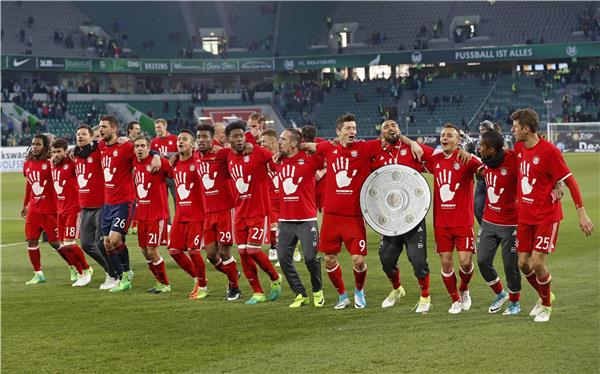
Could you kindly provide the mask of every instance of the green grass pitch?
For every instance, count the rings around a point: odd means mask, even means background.
[[[78,289],[71,288],[66,266],[47,244],[42,245],[42,262],[47,281],[44,285],[32,287],[24,284],[32,275],[23,234],[24,221],[19,217],[22,202],[24,179],[19,173],[2,174],[1,299],[2,370],[8,373],[43,372],[359,372],[557,372],[578,373],[597,372],[600,368],[600,333],[599,210],[600,155],[594,154],[566,154],[567,162],[579,182],[588,212],[597,228],[593,237],[587,239],[579,229],[573,204],[567,192],[563,202],[565,217],[561,224],[556,254],[551,256],[549,264],[553,277],[552,287],[557,296],[551,322],[537,325],[527,314],[537,299],[529,284],[523,279],[522,314],[514,317],[488,314],[487,309],[493,296],[477,269],[471,285],[473,308],[456,316],[446,313],[451,302],[441,280],[439,260],[434,251],[432,226],[428,226],[428,251],[431,274],[432,311],[424,316],[410,311],[418,300],[420,290],[404,253],[400,260],[401,278],[408,295],[392,309],[381,310],[380,304],[391,288],[381,269],[377,253],[378,239],[372,231],[369,236],[368,276],[366,285],[367,309],[332,310],[336,294],[322,268],[326,306],[320,309],[311,306],[293,310],[287,307],[294,297],[286,284],[280,301],[247,307],[243,302],[226,303],[223,299],[226,286],[225,277],[208,266],[210,296],[204,300],[188,300],[187,295],[194,284],[161,247],[173,289],[171,294],[155,296],[144,292],[153,282],[133,236],[129,238],[134,277],[132,290],[117,295],[97,289],[104,277],[100,267],[90,260],[96,271],[91,285]],[[353,281],[349,256],[342,253],[342,268],[347,287],[352,291]],[[306,286],[310,283],[306,269],[301,262],[298,266]],[[251,292],[242,275],[241,285],[245,301]],[[268,286],[268,278],[261,274],[263,286]],[[497,256],[497,266],[501,273],[501,256]]]

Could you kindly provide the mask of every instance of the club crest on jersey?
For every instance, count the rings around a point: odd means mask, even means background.
[[[402,156],[406,156],[407,155],[407,151],[406,149],[402,149],[400,152],[401,157]]]
[[[197,169],[196,168],[195,165],[190,165],[189,170],[193,172]]]
[[[113,150],[113,155],[114,157],[118,156],[118,152],[116,149],[114,152]]]
[[[46,164],[42,164],[41,168],[43,169],[41,170],[47,170],[47,165]]]
[[[540,158],[537,156],[535,156],[532,161],[534,165],[538,165],[540,161]]]
[[[305,160],[303,159],[299,159],[298,162],[299,165],[303,165],[305,164]]]
[[[69,164],[65,164],[63,167],[64,170],[67,170],[69,166],[67,165]]]
[[[453,167],[455,170],[459,170],[460,168],[460,164],[457,162],[456,161],[453,165]]]
[[[172,141],[168,141],[168,145],[172,145],[174,143]]]
[[[247,155],[246,154],[243,158],[243,160],[246,164],[247,163],[250,161],[250,157]]]
[[[507,169],[503,167],[504,168],[501,168],[500,172],[502,176],[506,176],[508,174]]]
[[[358,152],[356,150],[352,150],[354,151],[351,151],[350,155],[355,158],[358,156]]]
[[[88,157],[87,160],[88,163],[93,163],[93,158],[92,157]]]
[[[149,172],[151,172],[152,168],[150,165],[147,165],[146,167],[146,171]]]

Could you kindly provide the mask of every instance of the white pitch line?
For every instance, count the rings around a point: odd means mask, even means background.
[[[18,242],[14,243],[4,244],[0,245],[0,248],[8,247],[18,245],[26,245],[26,242],[22,241],[24,242]]]

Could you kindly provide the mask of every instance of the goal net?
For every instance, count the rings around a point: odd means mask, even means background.
[[[592,122],[576,123],[573,122],[569,123],[547,123],[547,139],[554,144],[563,152],[600,152],[600,122]]]

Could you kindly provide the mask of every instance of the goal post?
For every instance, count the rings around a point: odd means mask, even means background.
[[[569,122],[565,123],[547,123],[547,139],[554,144],[563,152],[600,152],[600,122],[584,122],[580,123],[574,122]]]

